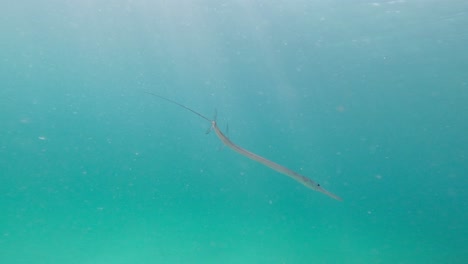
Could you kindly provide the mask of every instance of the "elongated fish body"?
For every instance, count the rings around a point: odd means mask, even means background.
[[[311,189],[322,193],[330,197],[339,201],[342,201],[342,199],[336,195],[328,191],[323,188],[316,182],[307,177],[304,176],[285,167],[256,154],[241,147],[232,142],[229,138],[224,135],[217,125],[216,120],[211,120],[190,108],[177,102],[159,95],[149,92],[145,92],[149,94],[167,101],[177,105],[195,114],[211,123],[211,129],[213,129],[218,138],[227,146],[238,153],[262,164],[278,172],[288,176],[307,187]]]
[[[212,127],[219,139],[226,145],[238,153],[258,162],[270,168],[288,176],[292,178],[298,182],[311,189],[322,193],[328,196],[337,200],[341,201],[343,200],[339,197],[321,187],[318,183],[277,163],[271,161],[265,158],[247,150],[235,144],[221,132],[216,123],[216,121],[212,121]]]

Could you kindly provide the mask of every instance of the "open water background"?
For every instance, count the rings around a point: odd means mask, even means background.
[[[2,1],[0,18],[0,264],[34,263],[103,264],[115,263],[468,263],[468,189],[468,121],[468,3],[464,1],[403,0],[391,1],[221,1],[207,0],[185,1],[35,1]],[[214,134],[204,135],[209,123],[187,111],[143,92],[159,93],[188,106],[211,119],[216,108],[221,130],[229,123],[229,137],[239,145],[310,177],[343,198],[343,203],[313,191],[276,172],[223,147]]]

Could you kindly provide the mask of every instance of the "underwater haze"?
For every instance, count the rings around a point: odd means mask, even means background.
[[[273,263],[386,263],[468,263],[468,8],[468,1],[415,0],[369,1],[278,0],[110,1],[25,0],[1,2],[0,14],[0,264],[34,264]],[[213,132],[205,134],[211,123],[182,107],[147,93],[165,96],[215,121],[233,143],[308,177],[344,200],[339,201],[307,188],[289,177],[230,150]]]

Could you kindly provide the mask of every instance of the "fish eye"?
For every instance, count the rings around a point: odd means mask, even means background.
[[[320,185],[321,184],[317,183],[317,187],[320,187]]]

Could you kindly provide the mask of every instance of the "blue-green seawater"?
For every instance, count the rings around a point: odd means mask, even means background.
[[[2,1],[0,16],[0,264],[217,263],[468,263],[468,30],[468,3],[464,1],[407,0],[331,1],[220,1],[210,0],[188,1],[37,1]],[[194,109],[211,119],[216,108],[218,125],[237,144],[307,176],[344,199],[340,202],[306,188],[294,181],[223,146],[214,133],[204,134],[211,124],[188,111],[144,92],[161,94]]]

